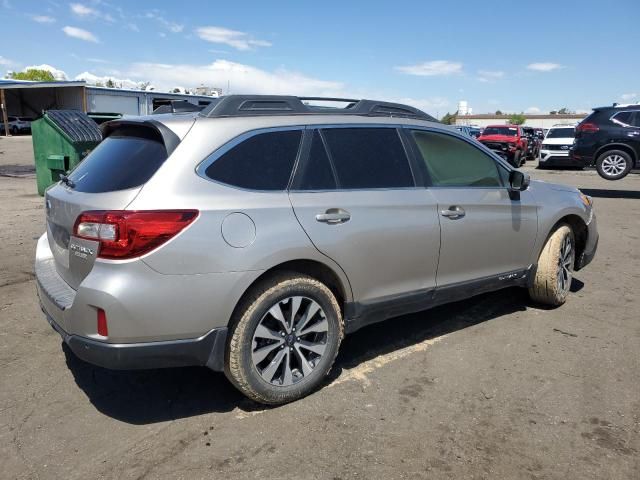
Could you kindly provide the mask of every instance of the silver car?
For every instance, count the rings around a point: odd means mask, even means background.
[[[409,106],[366,100],[352,101],[343,108],[319,108],[298,97],[228,96],[199,113],[163,114],[105,123],[102,143],[65,178],[45,192],[47,231],[38,242],[35,265],[38,293],[46,318],[78,357],[105,368],[128,369],[200,365],[225,372],[231,382],[250,398],[268,404],[286,403],[310,393],[322,383],[336,357],[343,336],[366,325],[512,285],[528,288],[533,301],[556,306],[566,302],[574,271],[588,264],[596,253],[598,234],[591,199],[575,188],[530,180],[479,143],[438,123],[424,113]]]

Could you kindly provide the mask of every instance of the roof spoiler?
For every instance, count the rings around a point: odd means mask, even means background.
[[[163,124],[155,120],[140,120],[132,118],[114,120],[104,123],[100,127],[102,132],[103,140],[117,131],[128,127],[133,128],[148,129],[163,142],[168,156],[173,152],[180,142],[180,139],[173,131]]]

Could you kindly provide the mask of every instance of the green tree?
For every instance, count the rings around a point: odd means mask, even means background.
[[[173,89],[171,93],[181,93],[181,92],[180,88],[177,88],[177,87]]]
[[[495,115],[503,115],[503,112],[500,110],[496,110],[495,113]]]
[[[108,80],[107,78],[106,84],[105,82],[106,87],[111,88],[116,88],[116,85],[114,81],[110,78]]]
[[[559,111],[553,110],[548,113],[551,115],[555,115],[559,113],[557,112]]]
[[[447,112],[440,120],[441,123],[448,125],[454,124],[458,113],[457,111],[453,114]]]
[[[515,125],[521,125],[526,122],[526,117],[522,114],[512,114],[509,118],[509,123]]]
[[[40,81],[56,81],[53,75],[50,71],[41,69],[36,69],[32,68],[27,70],[23,72],[10,72],[7,76],[11,79],[19,80]]]
[[[564,108],[559,109],[557,113],[562,115],[566,114],[570,114],[571,113],[566,107],[562,107]]]

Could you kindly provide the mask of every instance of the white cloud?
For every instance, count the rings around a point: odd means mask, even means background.
[[[79,39],[90,42],[99,43],[98,38],[92,33],[86,30],[76,27],[66,26],[61,30],[67,35],[71,37]]]
[[[632,100],[638,97],[639,96],[638,93],[626,93],[621,95],[621,99],[627,101]]]
[[[408,66],[396,66],[395,69],[406,74],[420,76],[444,76],[462,73],[462,63],[443,60],[436,60]]]
[[[51,23],[55,23],[56,19],[52,17],[44,15],[34,15],[30,18],[32,18],[32,20],[38,23],[42,23],[44,24]]]
[[[400,98],[393,98],[388,101],[409,105],[424,111],[428,111],[441,110],[446,108],[451,105],[448,99],[441,97],[435,97],[423,99],[418,99],[406,97]]]
[[[71,3],[70,6],[71,11],[76,15],[82,18],[99,18],[104,20],[108,22],[113,22],[116,20],[108,13],[106,13],[79,3]]]
[[[67,80],[68,78],[66,72],[65,72],[47,64],[43,64],[39,65],[33,65],[25,67],[24,71],[31,69],[36,69],[45,70],[51,72],[55,80]]]
[[[233,30],[222,27],[210,26],[196,28],[196,32],[199,37],[204,40],[213,43],[224,44],[240,50],[249,50],[255,47],[269,47],[272,45],[269,41],[253,39],[248,33]]]
[[[2,56],[0,56],[0,65],[5,66],[9,66],[14,64],[14,62]]]
[[[343,84],[340,82],[316,79],[297,72],[282,69],[270,72],[248,65],[222,60],[218,60],[208,65],[140,63],[133,64],[126,75],[136,79],[152,81],[160,90],[167,90],[173,88],[177,85],[198,85],[202,84],[213,87],[226,88],[229,83],[232,93],[281,94],[334,96],[343,94]]]
[[[74,80],[82,80],[91,85],[102,84],[100,85],[105,86],[108,80],[113,81],[118,87],[130,89],[137,88],[140,82],[129,79],[118,78],[113,76],[100,76],[93,74],[89,72],[83,72],[75,77]]]
[[[481,82],[490,82],[498,80],[504,77],[504,72],[502,71],[478,70],[478,80]]]
[[[525,111],[525,113],[532,114],[539,114],[541,113],[541,109],[537,107],[533,106],[532,107],[528,107]]]
[[[546,72],[553,71],[564,67],[560,64],[548,62],[540,62],[538,63],[533,63],[529,64],[526,68],[533,71]]]
[[[156,10],[146,13],[145,18],[155,20],[165,27],[168,30],[173,33],[179,33],[183,31],[185,25],[170,21],[166,19]]]

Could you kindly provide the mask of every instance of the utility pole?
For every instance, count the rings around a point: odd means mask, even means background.
[[[9,126],[7,112],[6,100],[5,95],[5,91],[4,89],[0,89],[0,107],[2,111],[2,119],[4,126],[5,134],[6,138],[10,136],[9,130]]]

